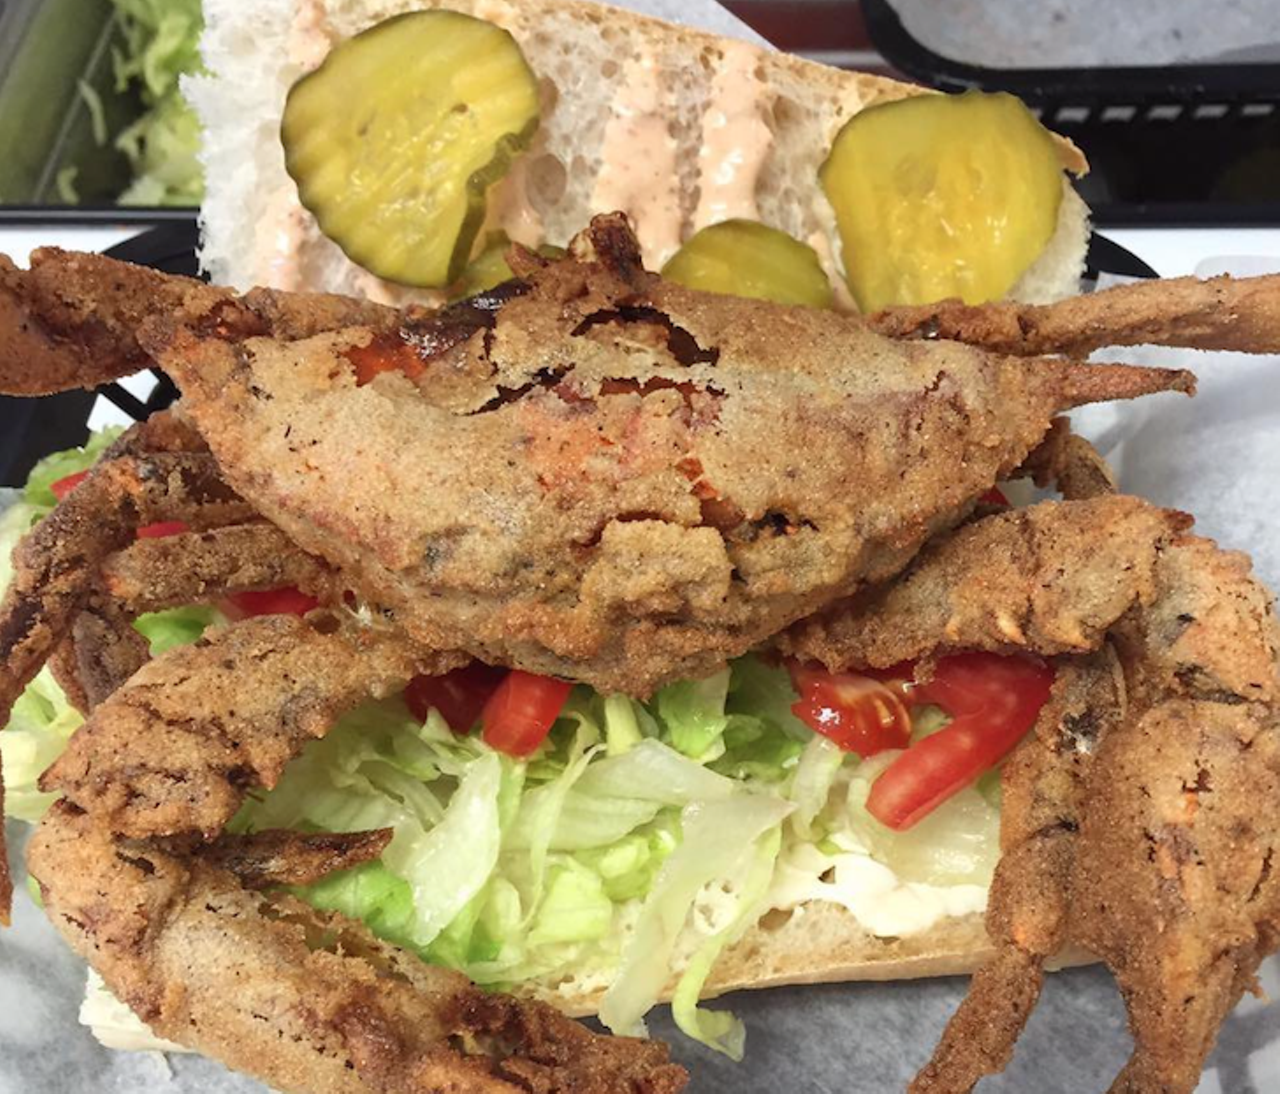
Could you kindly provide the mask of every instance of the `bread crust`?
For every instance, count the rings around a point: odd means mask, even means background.
[[[869,106],[936,92],[886,77],[831,68],[796,56],[585,0],[262,0],[254,5],[252,41],[243,33],[249,20],[241,0],[206,0],[205,62],[208,73],[184,84],[207,134],[204,156],[209,189],[204,206],[204,261],[217,281],[244,287],[257,283],[364,295],[388,303],[433,300],[433,294],[381,281],[352,264],[301,209],[275,136],[289,85],[324,56],[329,44],[407,10],[449,9],[491,20],[514,34],[543,88],[543,123],[490,209],[513,202],[533,241],[565,242],[618,195],[596,193],[603,166],[617,167],[605,146],[611,109],[634,63],[654,64],[662,90],[659,111],[669,124],[679,240],[689,238],[698,222],[704,119],[729,103],[714,90],[717,76],[735,67],[734,103],[758,99],[755,108],[771,134],[752,193],[757,219],[815,247],[843,305],[852,309],[840,272],[841,243],[833,211],[818,183],[818,172],[839,130],[852,115]],[[1012,294],[1018,299],[1041,303],[1074,291],[1083,266],[1085,217],[1082,203],[1068,199],[1051,243]],[[1065,169],[1080,174],[1088,167],[1076,146],[1057,137],[1058,154]],[[653,248],[646,261],[660,263],[668,248]],[[491,226],[516,230],[499,216]]]
[[[902,937],[885,938],[872,935],[845,906],[823,901],[810,901],[788,911],[770,911],[718,959],[700,997],[706,1000],[734,991],[794,985],[866,981],[877,982],[970,974],[994,952],[984,924],[983,912],[943,918],[924,931]],[[519,988],[575,1017],[596,1015],[606,989],[603,985],[577,987],[572,981],[559,984],[535,983]],[[1096,959],[1082,950],[1072,949],[1059,954],[1048,966],[1054,969],[1091,963]],[[679,978],[673,975],[662,991],[661,1001],[669,1001]]]
[[[393,0],[376,0],[361,7],[362,15],[349,20],[334,20],[343,37],[357,33],[371,24],[370,11],[380,11],[379,19],[401,11],[444,9],[459,11],[506,26],[520,39],[520,31],[539,25],[547,16],[566,14],[578,22],[630,31],[656,45],[673,46],[696,57],[706,50],[720,50],[726,41],[724,36],[591,0]],[[880,75],[836,68],[789,53],[751,45],[758,52],[768,83],[783,83],[783,76],[849,104],[849,117],[859,109],[921,95],[939,94],[933,89]],[[1053,134],[1063,168],[1078,176],[1088,172],[1088,163],[1082,151],[1068,138]]]

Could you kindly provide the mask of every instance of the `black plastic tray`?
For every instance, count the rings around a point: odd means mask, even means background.
[[[996,69],[961,62],[929,50],[908,32],[889,0],[862,0],[862,11],[870,37],[881,54],[899,71],[933,87],[949,91],[977,88],[1012,92],[1029,104],[1051,128],[1075,141],[1087,153],[1092,169],[1078,187],[1099,220],[1117,224],[1280,224],[1280,63],[1253,63],[1071,69],[1049,68]]]
[[[177,393],[168,378],[157,372],[160,382],[145,401],[138,399],[117,383],[104,385],[96,391],[75,391],[37,399],[0,397],[0,485],[22,486],[35,462],[52,452],[84,444],[88,437],[87,420],[96,396],[101,393],[136,421],[171,402]],[[196,221],[189,215],[153,228],[105,252],[110,256],[178,274],[195,276],[199,270],[196,255],[198,232]],[[48,222],[48,210],[40,220]],[[85,224],[83,214],[75,219]]]

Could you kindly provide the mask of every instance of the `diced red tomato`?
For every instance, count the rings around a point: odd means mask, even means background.
[[[88,469],[66,476],[51,483],[50,489],[57,499],[60,501],[90,474]]]
[[[888,749],[906,748],[911,730],[911,720],[900,690],[868,674],[831,673],[818,668],[792,665],[788,667],[800,699],[791,708],[797,717],[816,732],[830,739],[842,748],[866,758]]]
[[[180,521],[163,521],[143,526],[137,529],[136,535],[138,539],[153,538],[163,538],[184,533],[190,530],[188,525]]]
[[[441,675],[415,677],[405,689],[405,700],[414,716],[420,721],[425,721],[431,708],[436,709],[455,733],[464,734],[470,731],[480,718],[486,703],[503,680],[507,670],[485,665],[478,661]]]
[[[953,718],[944,728],[909,747],[886,768],[873,784],[866,809],[886,826],[899,830],[910,828],[933,809],[1004,759],[1031,729],[1050,692],[1054,676],[1052,667],[1037,659],[970,652],[940,659],[932,680],[908,689],[907,702],[937,704]]]
[[[980,503],[997,506],[1007,506],[1010,504],[1008,498],[999,487],[993,486],[979,498]]]
[[[415,347],[396,334],[382,334],[374,337],[367,346],[350,348],[345,351],[345,355],[355,368],[357,385],[362,386],[381,373],[391,371],[400,371],[413,380],[424,371],[424,362]]]
[[[513,669],[485,704],[482,714],[483,738],[494,749],[512,756],[521,757],[531,754],[546,737],[568,698],[572,687],[570,683]]]
[[[219,606],[225,615],[237,620],[256,616],[286,614],[302,616],[317,607],[319,602],[314,598],[293,587],[287,587],[273,590],[247,591],[230,594],[221,601]]]

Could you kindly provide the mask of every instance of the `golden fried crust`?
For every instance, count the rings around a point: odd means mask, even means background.
[[[150,364],[149,355],[139,347],[135,334],[144,317],[158,308],[180,309],[193,294],[213,299],[230,296],[189,279],[171,277],[138,267],[124,279],[112,278],[120,264],[96,257],[47,252],[35,253],[31,272],[19,271],[8,258],[0,255],[0,361],[0,390],[8,394],[38,394],[91,386],[141,370]],[[45,267],[39,257],[55,253],[60,261]]]
[[[131,543],[139,526],[159,520],[179,519],[197,526],[244,519],[253,515],[252,509],[221,479],[209,454],[171,453],[118,458],[100,465],[21,541],[13,553],[14,575],[0,603],[0,658],[5,670],[0,679],[0,718],[7,720],[8,708],[70,626],[73,617],[93,590],[99,562],[107,555]]]
[[[246,891],[231,874],[199,861],[183,861],[154,847],[114,841],[97,819],[59,803],[33,838],[29,854],[32,874],[40,880],[49,915],[72,947],[92,962],[110,988],[158,1034],[196,1048],[289,1094],[431,1094],[444,1090],[471,1094],[676,1094],[688,1078],[658,1043],[601,1037],[546,1007],[481,992],[457,972],[423,965],[410,955],[376,940],[360,923],[316,912],[295,899]]]
[[[219,477],[208,453],[171,453],[148,456],[121,457],[99,467],[20,542],[13,552],[13,576],[0,601],[0,725],[7,724],[12,704],[66,635],[93,590],[98,562],[107,554],[130,543],[139,525],[162,519],[182,519],[199,526],[208,521],[245,519],[252,511]],[[12,891],[7,862],[0,837],[0,924],[8,921]]]
[[[207,601],[238,591],[295,587],[317,596],[331,584],[332,573],[321,562],[299,550],[280,529],[263,521],[157,538],[142,539],[103,560],[100,580],[104,593],[134,614]]]
[[[89,713],[118,689],[150,658],[148,641],[132,625],[132,617],[110,601],[98,603],[91,600],[75,619],[69,644],[74,656],[74,674],[84,701],[81,712]]]
[[[232,344],[157,318],[142,338],[184,390],[184,406],[213,448],[228,478],[296,542],[354,576],[369,598],[395,609],[398,622],[422,643],[639,695],[675,678],[704,675],[834,597],[898,572],[926,538],[962,519],[979,495],[1026,459],[1059,409],[1083,401],[1186,386],[1186,374],[995,357],[957,345],[902,344],[883,339],[850,317],[690,291],[636,271],[610,242],[604,262],[563,261],[539,268],[492,313],[463,308],[404,327],[411,345],[429,347],[418,382],[392,371],[360,387],[348,355],[372,344],[369,330],[351,330],[293,343],[254,338]]]
[[[1081,825],[1072,903],[1072,935],[1111,966],[1127,1002],[1136,1052],[1113,1090],[1178,1094],[1193,1091],[1220,1024],[1245,990],[1253,987],[1258,963],[1280,942],[1280,872],[1273,870],[1280,844],[1280,721],[1270,705],[1188,699],[1166,700],[1112,734],[1100,747],[1087,812]]]
[[[1104,459],[1088,441],[1072,432],[1066,417],[1055,420],[1041,445],[1030,455],[1019,472],[1022,476],[1030,476],[1039,487],[1054,486],[1066,501],[1083,500],[1118,493],[1114,474]]]
[[[339,714],[365,699],[400,689],[419,666],[441,670],[453,664],[447,657],[424,660],[396,634],[376,632],[352,633],[327,624],[324,613],[308,621],[286,616],[261,617],[215,631],[190,646],[177,649],[139,669],[129,684],[99,707],[41,779],[41,787],[63,793],[110,831],[136,837],[197,833],[212,839],[233,816],[248,786],[272,787],[304,741],[323,735]]]
[[[91,254],[71,253],[45,247],[31,254],[31,271],[21,271],[6,257],[0,254],[0,393],[34,395],[95,386],[152,366],[152,356],[140,345],[136,334],[150,315],[167,314],[225,335],[272,334],[286,340],[358,324],[384,329],[401,321],[399,312],[367,301],[316,293],[286,294],[259,288],[238,299],[231,290],[212,287],[194,279],[165,274]]]
[[[1129,685],[1137,700],[1152,703],[1164,695],[1185,694],[1201,699],[1231,703],[1247,701],[1274,705],[1280,697],[1280,684],[1277,680],[1276,652],[1280,647],[1280,624],[1275,617],[1271,593],[1251,575],[1251,562],[1245,553],[1221,551],[1211,540],[1182,534],[1157,560],[1155,598],[1125,633],[1141,652],[1141,658],[1133,660]]]
[[[1097,648],[1110,627],[1133,605],[1157,600],[1156,564],[1160,551],[1190,519],[1127,496],[1106,496],[1087,501],[1064,503],[1049,502],[983,519],[926,548],[901,579],[831,606],[780,635],[775,645],[789,656],[821,662],[833,670],[853,665],[883,667],[937,652],[978,648],[1000,652],[1029,649],[1042,654],[1083,653]]]
[[[212,843],[199,849],[199,858],[210,865],[234,874],[246,888],[261,889],[273,886],[301,886],[313,884],[330,874],[376,860],[392,839],[395,830],[386,828],[370,831],[347,833],[303,833],[290,830],[265,830],[247,834],[223,834]]]
[[[880,332],[895,338],[950,339],[1004,353],[1024,355],[1052,354],[1085,355],[1104,346],[1149,344],[1258,353],[1280,351],[1280,274],[1244,279],[1223,276],[1203,281],[1192,277],[1125,285],[1047,305],[1028,305],[1008,301],[969,307],[954,299],[935,304],[889,308],[869,317],[867,323]]]

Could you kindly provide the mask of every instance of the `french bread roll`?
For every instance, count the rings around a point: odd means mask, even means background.
[[[791,985],[864,981],[889,981],[969,974],[994,953],[980,912],[942,918],[926,929],[899,937],[880,937],[871,933],[843,905],[813,900],[793,909],[768,911],[718,958],[700,996],[706,1000],[732,991]],[[573,1017],[595,1016],[608,985],[607,978],[586,976],[527,982],[512,990],[546,1001]],[[1045,963],[1049,971],[1093,962],[1096,958],[1073,946]],[[663,989],[661,1000],[669,1002],[679,976],[673,975]]]
[[[733,215],[757,219],[815,247],[843,303],[852,306],[841,276],[839,239],[832,210],[819,186],[818,171],[839,129],[853,114],[869,106],[929,92],[913,85],[830,67],[606,6],[574,0],[255,0],[205,0],[204,75],[190,79],[185,88],[202,120],[207,183],[202,260],[214,281],[244,288],[257,284],[364,295],[392,303],[429,299],[431,294],[382,282],[354,264],[318,230],[286,172],[279,130],[286,95],[294,80],[320,63],[331,45],[397,13],[434,8],[452,8],[496,23],[511,31],[541,83],[542,122],[532,145],[505,181],[490,191],[490,225],[527,244],[567,242],[595,214],[627,204],[651,268],[657,268],[698,228]],[[1065,178],[1056,235],[1010,294],[1021,301],[1045,302],[1076,292],[1088,234],[1087,210]],[[644,140],[620,141],[609,132],[617,108],[641,110]],[[1069,141],[1057,141],[1064,168],[1080,174],[1087,166]],[[729,186],[713,182],[724,174],[730,149],[746,155]],[[647,189],[648,198],[625,200],[639,189]]]

